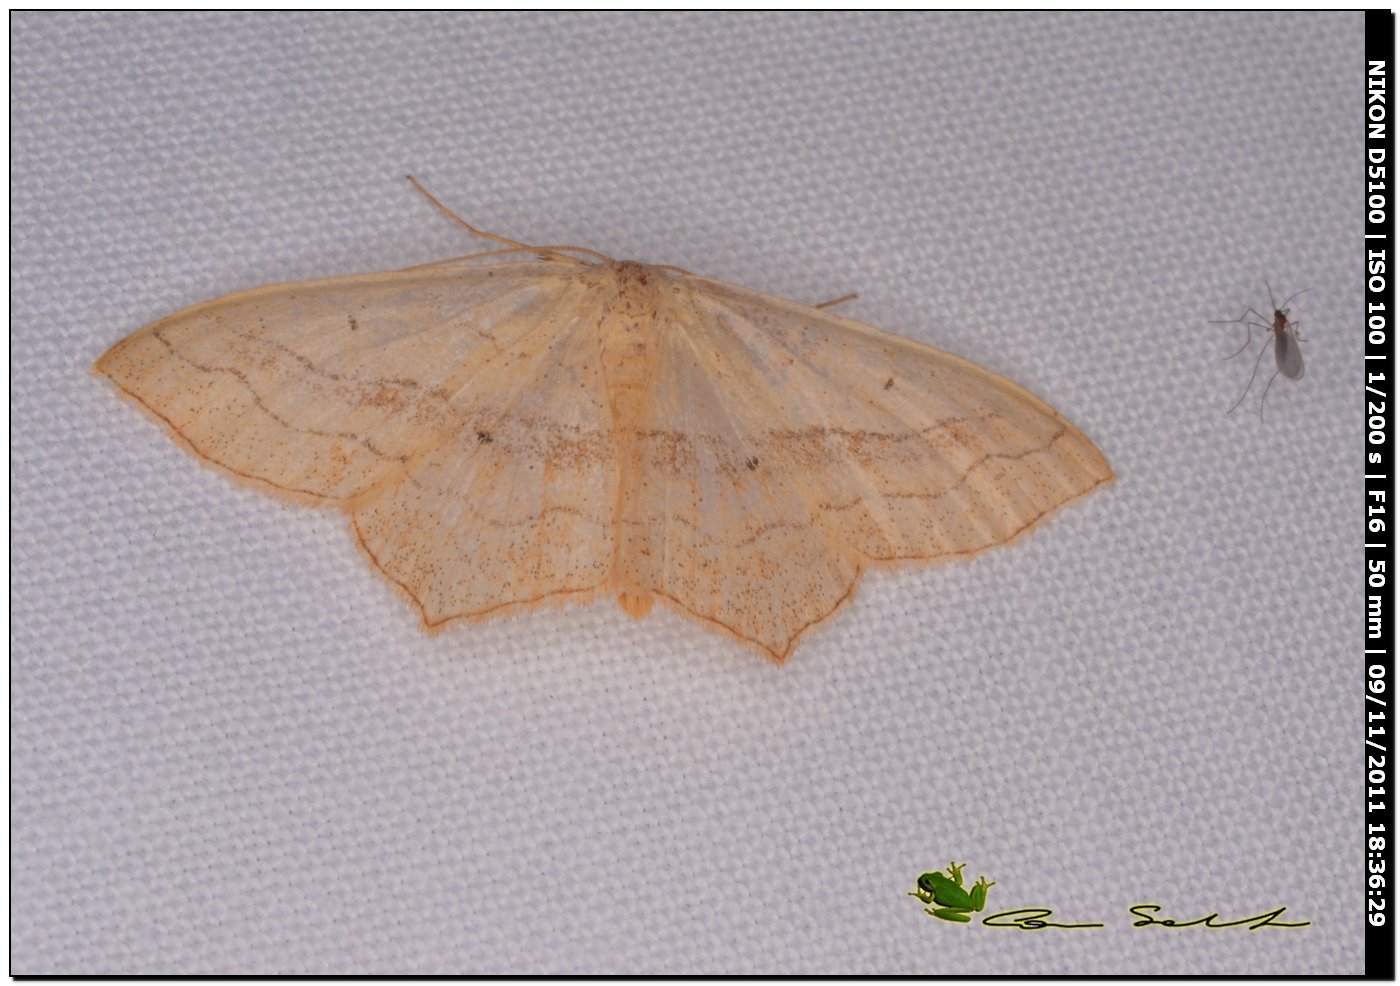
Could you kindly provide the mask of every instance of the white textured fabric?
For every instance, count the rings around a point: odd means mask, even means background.
[[[1361,14],[707,16],[24,15],[12,19],[12,972],[1345,973],[1361,972],[1361,289],[1363,26]],[[1029,387],[1099,442],[1120,478],[1009,549],[930,569],[871,575],[853,605],[778,667],[670,613],[635,623],[610,604],[423,636],[411,611],[359,556],[339,514],[282,506],[203,469],[88,371],[104,348],[153,319],[198,301],[263,283],[400,267],[478,249],[401,180],[410,171],[474,223],[526,241],[582,244],[813,302],[859,290],[847,314],[966,356]],[[1024,933],[933,921],[907,893],[917,875],[955,859],[996,881],[989,906],[1053,905],[1064,920],[1108,922],[1102,931]],[[1249,372],[1236,328],[1206,324],[1267,303],[1263,280],[1299,298],[1307,377],[1275,382],[1263,424],[1254,397],[1226,418]],[[1128,906],[1155,901],[1177,916],[1242,916],[1286,904],[1306,930],[1132,929]]]

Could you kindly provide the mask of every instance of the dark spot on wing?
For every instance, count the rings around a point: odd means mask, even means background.
[[[478,430],[476,436],[480,444],[490,444],[493,440],[490,431]]]

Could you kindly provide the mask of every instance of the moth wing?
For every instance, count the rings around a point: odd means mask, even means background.
[[[672,326],[663,326],[651,422],[646,497],[656,539],[642,558],[637,550],[621,551],[658,596],[782,660],[805,630],[829,616],[849,598],[864,568],[871,562],[927,562],[976,552],[1010,540],[1059,506],[1113,479],[1112,469],[1092,442],[1052,408],[1012,382],[961,358],[820,310],[707,279],[687,278]]]
[[[490,365],[494,354],[531,330],[517,313],[546,306],[566,289],[568,267],[562,264],[517,264],[398,272],[275,285],[230,295],[169,315],[122,340],[97,361],[95,367],[201,457],[242,478],[291,498],[341,504],[366,494],[426,446],[460,426],[462,416],[451,407],[452,396]]]
[[[448,267],[271,286],[210,301],[156,322],[115,345],[94,367],[157,418],[196,455],[265,490],[294,500],[341,507],[351,513],[360,543],[383,573],[415,600],[426,623],[485,615],[573,591],[611,560],[611,513],[616,496],[615,456],[594,346],[586,346],[582,313],[587,303],[569,263],[526,262]]]
[[[617,445],[597,338],[595,300],[572,289],[556,301],[516,311],[522,330],[516,342],[487,358],[450,402],[462,425],[416,457],[402,473],[354,508],[353,525],[361,544],[377,566],[415,602],[430,630],[455,619],[474,621],[550,605],[586,603],[610,591],[615,539],[614,513],[618,498]]]

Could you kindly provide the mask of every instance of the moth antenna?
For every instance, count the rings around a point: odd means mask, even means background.
[[[428,191],[411,175],[406,175],[407,179],[419,193],[425,197],[431,204],[447,217],[460,225],[474,236],[518,249],[527,250],[533,249],[530,245],[485,231],[473,226],[452,211]]]
[[[448,218],[460,225],[473,235],[515,249],[563,258],[571,262],[577,262],[576,258],[569,257],[558,251],[571,250],[599,258],[609,263],[613,259],[597,251],[577,246],[562,246],[538,247],[485,231],[470,224],[448,208],[438,199],[429,192],[412,175],[406,175],[407,179],[419,193]]]
[[[824,309],[836,306],[856,299],[860,296],[856,293],[850,293],[834,299],[814,305],[813,307],[819,309]]]

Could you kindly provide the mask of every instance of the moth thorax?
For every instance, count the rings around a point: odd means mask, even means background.
[[[657,342],[658,298],[656,275],[643,265],[625,262],[615,265],[616,293],[599,324],[600,355],[615,423],[625,429],[639,424],[654,375]]]

